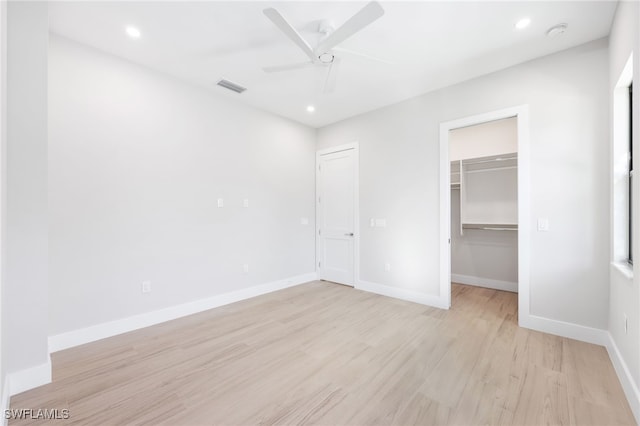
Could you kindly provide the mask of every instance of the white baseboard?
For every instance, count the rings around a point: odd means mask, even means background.
[[[557,320],[550,319],[533,315],[525,316],[519,314],[519,326],[563,337],[603,346],[607,346],[608,334],[606,330],[589,327]]]
[[[204,311],[257,296],[316,280],[318,274],[315,272],[271,282],[231,292],[218,295],[208,298],[166,308],[92,326],[55,335],[48,338],[49,352],[51,353],[128,332]]]
[[[628,401],[637,423],[640,423],[640,391],[631,374],[626,363],[621,354],[613,338],[610,333],[607,333],[607,344],[605,345],[626,397]]]
[[[36,366],[8,374],[7,376],[9,396],[12,396],[31,389],[50,383],[52,379],[52,366],[50,357],[48,356],[47,362]],[[3,403],[4,401],[4,394],[3,396]]]
[[[10,409],[10,383],[8,375],[5,378],[2,390],[1,403],[0,401],[1,407],[2,419],[2,425],[5,426],[9,423],[5,416],[6,410]]]
[[[355,286],[356,289],[390,297],[413,302],[443,309],[448,309],[449,307],[447,303],[440,297],[417,292],[411,290],[388,286],[380,284],[359,280]]]
[[[472,276],[451,273],[451,281],[457,283],[500,290],[518,293],[518,282],[511,282]]]
[[[608,331],[545,318],[533,315],[526,317],[519,317],[519,325],[522,327],[598,345],[604,346],[606,348],[624,392],[635,418],[636,422],[640,424],[640,391],[631,374],[629,369],[611,335]]]

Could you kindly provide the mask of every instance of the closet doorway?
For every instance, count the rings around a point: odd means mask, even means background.
[[[451,177],[451,279],[453,283],[489,288],[518,293],[518,262],[517,169],[517,118],[511,117],[449,131],[449,153]]]
[[[441,125],[441,266],[441,298],[446,306],[451,306],[452,282],[467,285],[518,293],[519,320],[529,317],[529,284],[528,280],[529,248],[528,219],[529,215],[527,110],[525,106],[448,122]]]

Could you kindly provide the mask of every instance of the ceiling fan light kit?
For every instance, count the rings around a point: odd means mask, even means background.
[[[309,59],[308,62],[278,66],[264,67],[263,70],[268,73],[286,71],[314,66],[322,66],[328,68],[322,93],[330,93],[334,91],[338,66],[340,59],[333,52],[351,53],[368,59],[377,60],[367,55],[341,49],[337,46],[382,16],[385,12],[377,1],[371,1],[336,30],[329,20],[321,20],[319,27],[319,32],[326,35],[314,50],[294,27],[274,8],[267,8],[263,12],[298,48],[302,50]]]

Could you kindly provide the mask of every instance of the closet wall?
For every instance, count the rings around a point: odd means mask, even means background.
[[[517,292],[518,268],[518,238],[516,230],[506,230],[517,226],[517,160],[511,159],[517,156],[517,119],[512,118],[454,130],[450,134],[450,154],[452,175],[451,206],[451,266],[452,282],[475,285]],[[463,167],[461,191],[459,167],[462,162]]]

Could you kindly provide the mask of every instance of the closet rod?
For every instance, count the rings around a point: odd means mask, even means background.
[[[467,170],[466,173],[479,173],[491,171],[500,171],[504,170],[517,169],[517,166],[505,166],[499,167],[501,166],[498,166],[494,167],[480,168],[471,170]]]
[[[465,229],[487,230],[504,231],[517,231],[518,229],[517,225],[502,225],[480,224],[462,224],[462,228]]]

